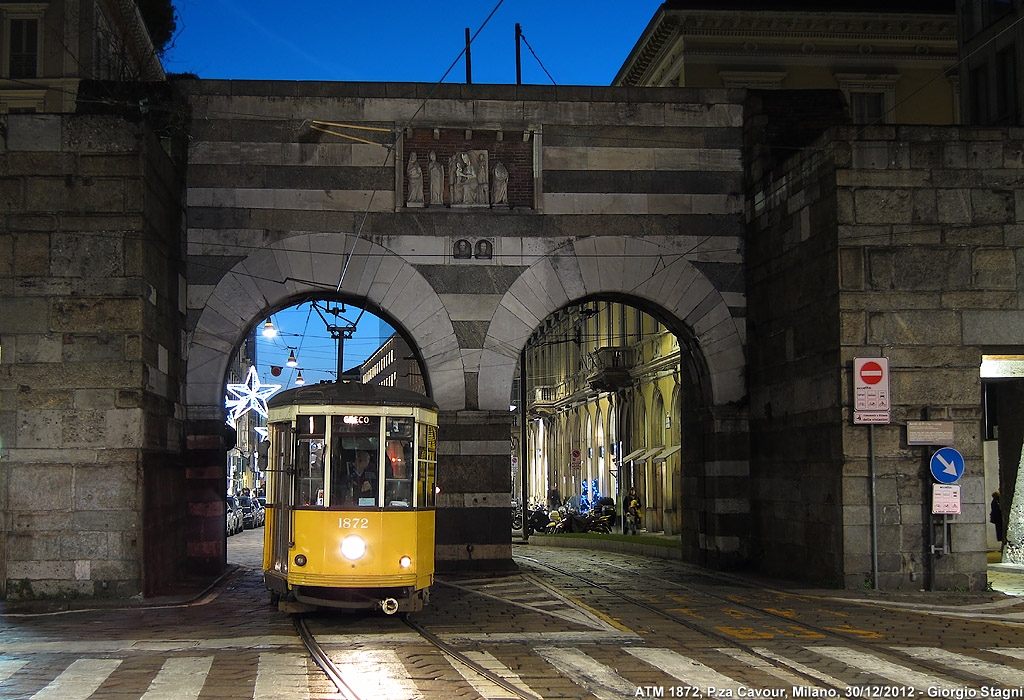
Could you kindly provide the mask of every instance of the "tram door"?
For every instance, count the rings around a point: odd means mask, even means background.
[[[271,541],[269,560],[264,562],[265,567],[286,575],[288,568],[288,554],[291,541],[292,512],[295,474],[294,453],[294,431],[289,423],[278,423],[271,425],[272,460],[269,481],[270,485],[268,503],[273,504],[273,512],[270,535]]]

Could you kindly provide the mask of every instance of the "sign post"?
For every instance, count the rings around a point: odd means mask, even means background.
[[[941,547],[934,544],[933,524],[929,526],[929,535],[931,556],[930,589],[934,590],[935,555],[940,552],[944,554],[949,553],[948,515],[959,515],[961,511],[961,489],[959,485],[954,485],[961,477],[965,470],[965,460],[961,453],[952,447],[943,447],[934,453],[929,462],[930,472],[937,483],[933,483],[932,502],[932,515],[942,515],[942,543]]]
[[[889,365],[888,358],[854,358],[854,424],[888,424],[890,420],[890,398]]]
[[[868,424],[868,465],[870,489],[871,544],[872,564],[872,584],[874,589],[878,590],[878,540],[873,427],[877,424],[890,424],[890,403],[889,360],[883,356],[875,358],[854,358],[853,386],[854,390],[854,424]]]

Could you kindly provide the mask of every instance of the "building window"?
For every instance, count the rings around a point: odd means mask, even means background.
[[[969,38],[990,26],[1009,14],[1013,11],[1013,0],[974,0],[963,4],[962,12],[964,33],[965,37]]]
[[[882,92],[851,92],[849,97],[851,113],[854,123],[863,124],[885,123],[886,119],[885,96]]]
[[[996,108],[994,123],[999,124],[1014,125],[1018,123],[1019,115],[1019,91],[1017,79],[1017,59],[1015,46],[1011,45],[996,54],[996,82],[997,88],[995,92]]]
[[[970,123],[977,125],[990,124],[989,99],[990,94],[988,82],[988,66],[985,64],[970,71],[969,86],[970,112]]]
[[[853,74],[835,74],[835,77],[849,104],[853,121],[859,124],[868,124],[889,123],[895,121],[895,87],[899,75]]]
[[[29,79],[38,77],[38,19],[13,19],[9,21],[10,42],[9,65],[9,77],[16,79]]]

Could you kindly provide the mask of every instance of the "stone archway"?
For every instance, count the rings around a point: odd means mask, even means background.
[[[219,574],[225,563],[223,508],[225,475],[224,384],[228,360],[252,325],[273,310],[288,306],[291,301],[322,295],[340,294],[363,300],[386,313],[420,354],[436,402],[444,410],[458,411],[466,405],[465,373],[461,353],[449,315],[437,294],[412,265],[384,247],[356,236],[336,233],[305,233],[286,237],[256,251],[232,266],[209,292],[199,319],[189,335],[186,382],[187,428],[187,479],[184,488],[190,519],[186,529],[188,568],[198,573]]]
[[[526,269],[504,295],[490,321],[481,354],[480,371],[492,379],[480,388],[480,407],[495,410],[508,403],[509,391],[521,352],[533,330],[550,314],[577,301],[590,298],[624,298],[657,310],[685,344],[681,381],[687,397],[682,402],[682,428],[692,437],[681,452],[680,506],[688,512],[681,533],[685,556],[694,562],[725,568],[743,563],[748,558],[751,515],[749,488],[749,444],[744,334],[721,290],[681,250],[646,239],[611,236],[577,239],[555,250]],[[707,495],[725,493],[727,498]]]
[[[232,353],[253,323],[271,310],[285,307],[294,299],[317,295],[339,293],[362,299],[385,311],[407,334],[420,353],[432,388],[432,396],[443,409],[460,410],[467,402],[462,358],[451,320],[440,298],[412,265],[380,245],[349,234],[304,233],[285,238],[255,252],[232,267],[213,288],[189,340],[186,399],[192,418],[215,418],[208,413],[222,411],[226,367]]]
[[[688,330],[701,357],[711,405],[724,405],[742,400],[746,395],[744,346],[741,333],[721,292],[683,253],[644,239],[610,236],[582,238],[567,244],[526,269],[504,295],[491,319],[481,353],[481,372],[486,371],[494,380],[481,389],[480,404],[483,409],[497,409],[508,404],[508,392],[521,350],[532,332],[547,316],[577,300],[598,296],[619,295],[643,301],[666,312]]]

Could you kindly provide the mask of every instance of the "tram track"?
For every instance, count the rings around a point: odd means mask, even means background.
[[[408,615],[402,614],[400,618],[407,626],[445,655],[468,667],[487,680],[523,700],[541,700],[543,699],[518,687],[480,664],[441,639],[418,623],[410,619]],[[301,641],[315,662],[323,671],[346,700],[364,700],[346,680],[342,672],[318,642],[306,622],[303,614],[294,614],[293,620]]]
[[[719,640],[728,646],[750,654],[777,669],[794,674],[816,685],[822,686],[849,698],[849,686],[838,685],[831,680],[824,679],[812,669],[800,668],[800,664],[782,663],[778,654],[757,646],[746,643],[706,625],[702,625],[659,608],[655,605],[622,592],[620,583],[614,585],[595,581],[577,573],[549,563],[521,555],[513,555],[513,558],[545,568],[605,592],[694,632]],[[903,666],[910,664],[942,677],[947,677],[967,686],[977,683],[977,677],[957,673],[948,667],[877,644],[868,643],[853,637],[843,636],[821,625],[801,621],[800,626],[821,636],[823,640],[836,640],[843,647],[854,647],[874,656],[887,658]],[[661,577],[649,576],[644,581],[655,580],[679,590],[708,598],[792,625],[792,618],[770,609]],[[701,571],[700,574],[727,581],[732,584],[754,588],[738,577],[716,577],[714,572]],[[625,576],[613,577],[620,581],[635,585],[636,571],[610,565],[632,575],[632,580]],[[774,593],[794,595],[780,591],[764,589]]]

